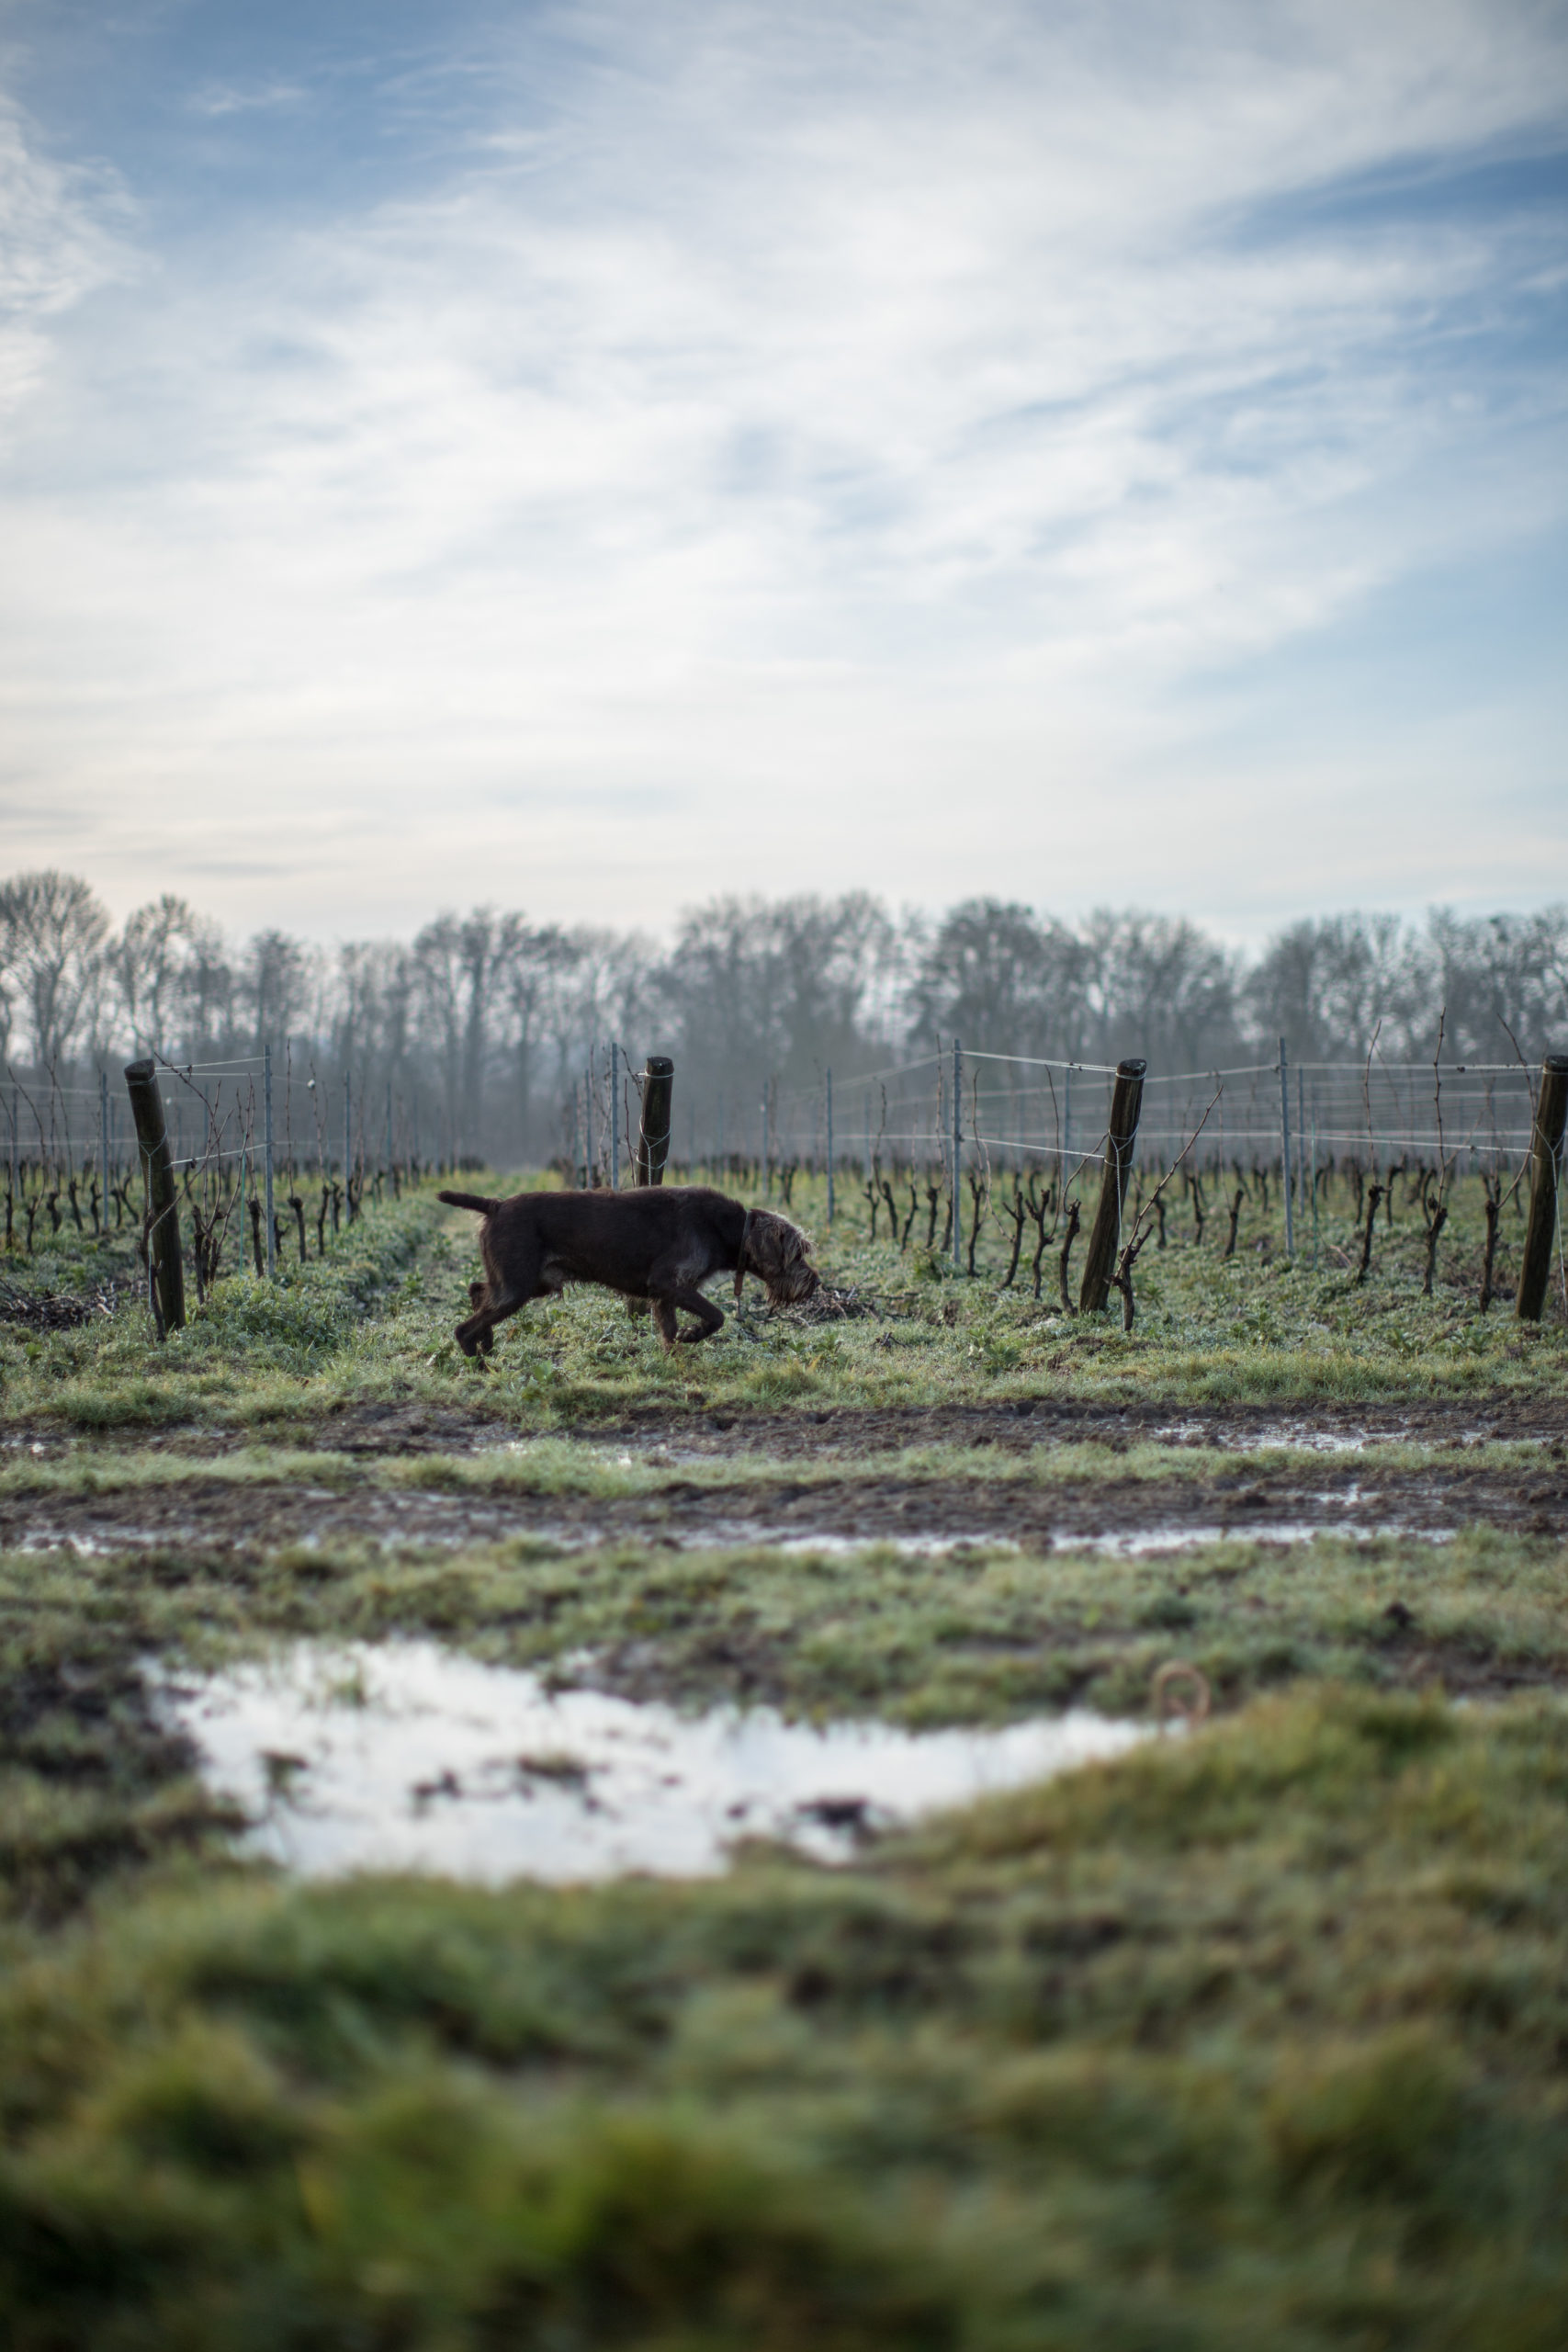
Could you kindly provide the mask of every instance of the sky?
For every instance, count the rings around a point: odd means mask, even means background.
[[[325,940],[410,932],[438,909],[491,902],[547,921],[671,928],[680,910],[717,893],[873,890],[897,906],[994,893],[1070,917],[1106,903],[1186,914],[1246,944],[1300,915],[1350,907],[1529,909],[1568,893],[1568,7],[1503,0],[1007,0],[493,6],[482,0],[0,0],[0,874],[54,865],[87,875],[117,914],[172,888],[239,931],[273,923]]]

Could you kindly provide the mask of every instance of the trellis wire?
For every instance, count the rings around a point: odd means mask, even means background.
[[[1520,1063],[1493,1063],[1293,1060],[1283,1042],[1276,1059],[1203,1071],[1149,1073],[1137,1148],[1145,1164],[1168,1165],[1200,1129],[1203,1110],[1213,1104],[1209,1123],[1185,1165],[1191,1178],[1228,1164],[1279,1173],[1294,1250],[1298,1209],[1314,1208],[1324,1156],[1371,1165],[1440,1164],[1452,1170],[1517,1162],[1530,1148],[1530,1075]],[[871,1183],[877,1167],[939,1168],[949,1193],[964,1188],[965,1150],[973,1147],[990,1174],[1040,1170],[1070,1186],[1088,1167],[1101,1165],[1113,1065],[948,1046],[940,1051],[843,1078],[824,1069],[816,1084],[782,1089],[770,1079],[757,1089],[758,1122],[738,1167],[755,1150],[758,1176],[770,1193],[774,1174],[801,1167],[837,1180],[845,1156],[833,1092],[859,1090],[862,1111],[848,1156]],[[1080,1143],[1086,1086],[1103,1089],[1103,1107]],[[726,1100],[717,1095],[716,1166],[726,1165]]]

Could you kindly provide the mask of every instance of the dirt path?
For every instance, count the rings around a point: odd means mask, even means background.
[[[645,1494],[617,1498],[496,1490],[392,1489],[356,1481],[347,1488],[202,1479],[91,1495],[15,1497],[0,1505],[0,1545],[31,1550],[62,1544],[97,1553],[155,1546],[252,1555],[292,1545],[326,1546],[368,1540],[394,1548],[457,1546],[527,1535],[575,1546],[627,1541],[673,1546],[892,1540],[909,1546],[1004,1541],[1038,1552],[1088,1539],[1134,1551],[1229,1534],[1288,1542],[1320,1529],[1364,1535],[1392,1533],[1442,1537],[1476,1522],[1559,1538],[1568,1533],[1568,1469],[1544,1456],[1540,1473],[1523,1476],[1451,1459],[1417,1469],[1391,1469],[1344,1453],[1304,1456],[1284,1468],[1244,1460],[1218,1474],[1133,1479],[1111,1476],[1037,1484],[1014,1480],[869,1476],[714,1487],[674,1476]]]
[[[760,1410],[646,1408],[549,1432],[588,1445],[696,1459],[766,1454],[782,1462],[865,1454],[941,1444],[1026,1453],[1050,1444],[1098,1442],[1117,1450],[1145,1442],[1250,1452],[1278,1445],[1329,1453],[1401,1442],[1455,1450],[1490,1442],[1529,1441],[1568,1453],[1568,1401],[1488,1397],[1373,1403],[1199,1404],[1139,1399],[1119,1404],[1057,1397],[983,1405]],[[464,1405],[438,1406],[421,1401],[355,1405],[268,1430],[184,1428],[150,1435],[140,1442],[145,1449],[192,1457],[225,1455],[261,1440],[360,1457],[483,1453],[537,1430],[477,1399]],[[27,1450],[55,1456],[78,1443],[53,1425],[16,1423],[0,1442],[0,1461]]]
[[[1449,1447],[1527,1438],[1568,1448],[1568,1404],[1559,1401],[1425,1399],[1388,1404],[1181,1405],[1143,1400],[1116,1404],[1053,1398],[987,1405],[749,1412],[648,1408],[618,1419],[586,1422],[569,1433],[587,1442],[672,1450],[699,1457],[762,1453],[781,1461],[842,1453],[857,1455],[932,1444],[993,1445],[1016,1453],[1051,1443],[1100,1441],[1115,1446],[1150,1442],[1248,1450],[1272,1445],[1309,1446],[1330,1452],[1371,1443],[1409,1442]],[[395,1405],[354,1405],[311,1424],[309,1441],[325,1450],[359,1453],[484,1451],[517,1433],[513,1422],[485,1410]]]

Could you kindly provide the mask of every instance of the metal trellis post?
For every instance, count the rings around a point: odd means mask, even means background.
[[[834,1153],[832,1077],[831,1069],[825,1071],[827,1166],[827,1223],[831,1226],[834,1216]]]
[[[1293,1255],[1293,1234],[1289,1090],[1285,1039],[1281,1035],[1280,1044],[1281,1165],[1285,1230],[1285,1250],[1288,1257]]]
[[[1305,1159],[1307,1145],[1307,1131],[1304,1093],[1304,1072],[1302,1066],[1297,1066],[1297,1161],[1299,1173],[1298,1189],[1298,1200],[1304,1213],[1307,1204]]]
[[[269,1044],[264,1047],[264,1148],[265,1210],[266,1235],[266,1270],[269,1280],[276,1277],[276,1235],[274,1213],[275,1149],[273,1100],[272,1049]]]
[[[953,1078],[952,1202],[952,1257],[954,1272],[960,1271],[962,1264],[962,1220],[960,1193],[962,1165],[962,1055],[960,1041],[955,1037],[953,1042]]]
[[[764,1081],[761,1096],[761,1184],[763,1200],[770,1198],[769,1104],[767,1085]]]
[[[344,1185],[346,1207],[352,1216],[351,1177],[351,1079],[345,1068],[344,1080]]]
[[[619,1046],[613,1041],[610,1046],[610,1162],[609,1183],[612,1190],[618,1189],[619,1123]]]

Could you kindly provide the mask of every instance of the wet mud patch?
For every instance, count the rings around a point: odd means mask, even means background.
[[[982,1405],[791,1409],[651,1406],[579,1421],[549,1433],[592,1444],[669,1452],[696,1459],[762,1453],[783,1461],[888,1453],[938,1445],[987,1447],[1016,1454],[1055,1444],[1103,1442],[1113,1450],[1146,1442],[1247,1452],[1274,1447],[1336,1453],[1398,1442],[1455,1449],[1524,1439],[1568,1449],[1568,1406],[1558,1400],[1422,1399],[1378,1404],[1329,1402],[1195,1405],[1156,1398],[1111,1403],[1050,1396]],[[413,1403],[354,1406],[300,1425],[301,1443],[357,1454],[486,1452],[534,1430],[503,1409],[477,1402],[458,1408]]]
[[[1380,1403],[1201,1404],[1159,1398],[1111,1403],[1054,1396],[971,1406],[790,1408],[653,1405],[598,1417],[584,1413],[565,1426],[519,1415],[480,1395],[450,1405],[419,1398],[350,1403],[323,1413],[268,1417],[265,1425],[175,1425],[141,1436],[137,1444],[180,1458],[221,1457],[261,1441],[365,1460],[489,1454],[536,1435],[692,1461],[766,1455],[783,1462],[866,1456],[940,1446],[989,1449],[1012,1456],[1062,1444],[1103,1444],[1112,1453],[1147,1443],[1243,1453],[1271,1449],[1353,1453],[1382,1445],[1410,1444],[1459,1453],[1498,1442],[1533,1442],[1568,1459],[1568,1404],[1559,1400],[1425,1398]],[[25,1451],[53,1457],[94,1442],[52,1421],[21,1419],[0,1440],[0,1459]]]
[[[349,1404],[327,1413],[299,1417],[271,1416],[261,1429],[248,1424],[172,1426],[138,1437],[138,1450],[162,1453],[179,1459],[227,1456],[262,1440],[358,1458],[420,1457],[433,1453],[461,1454],[485,1451],[517,1435],[513,1418],[489,1414],[475,1406],[446,1406],[412,1399]],[[18,1452],[54,1457],[84,1446],[81,1432],[63,1433],[58,1423],[19,1420],[0,1442],[0,1461]]]
[[[102,1882],[179,1852],[190,1852],[241,1826],[243,1817],[231,1802],[209,1793],[195,1777],[197,1748],[164,1710],[123,1628],[97,1615],[39,1608],[21,1630],[11,1610],[0,1611],[0,1915],[49,1923],[68,1915]]]
[[[487,1447],[513,1432],[509,1419],[469,1407],[448,1407],[412,1400],[347,1405],[310,1425],[310,1442],[320,1450],[362,1457],[456,1453]]]
[[[469,1547],[526,1537],[570,1548],[628,1543],[668,1547],[890,1544],[906,1550],[989,1544],[1038,1554],[1084,1544],[1134,1552],[1235,1537],[1294,1544],[1317,1532],[1360,1536],[1407,1534],[1440,1539],[1473,1525],[1553,1538],[1568,1537],[1568,1473],[1548,1461],[1535,1476],[1450,1459],[1410,1469],[1339,1455],[1311,1455],[1287,1465],[1247,1462],[1210,1475],[1065,1479],[1035,1485],[1026,1480],[881,1475],[714,1485],[676,1477],[624,1496],[529,1490],[525,1484],[389,1486],[358,1476],[330,1487],[287,1481],[201,1479],[100,1492],[18,1494],[0,1501],[0,1548],[27,1552],[65,1546],[88,1554],[184,1547],[206,1555],[261,1555],[286,1548],[377,1547],[393,1552]]]
[[[836,1408],[785,1412],[645,1410],[575,1432],[597,1442],[684,1450],[696,1457],[764,1453],[780,1459],[868,1454],[938,1445],[987,1447],[1016,1454],[1055,1444],[1101,1442],[1115,1450],[1148,1442],[1247,1452],[1274,1447],[1333,1453],[1402,1442],[1450,1449],[1530,1440],[1568,1452],[1568,1407],[1559,1401],[1422,1399],[1388,1403],[1194,1404],[1154,1398],[1111,1403],[1052,1396],[987,1405],[871,1408]]]

